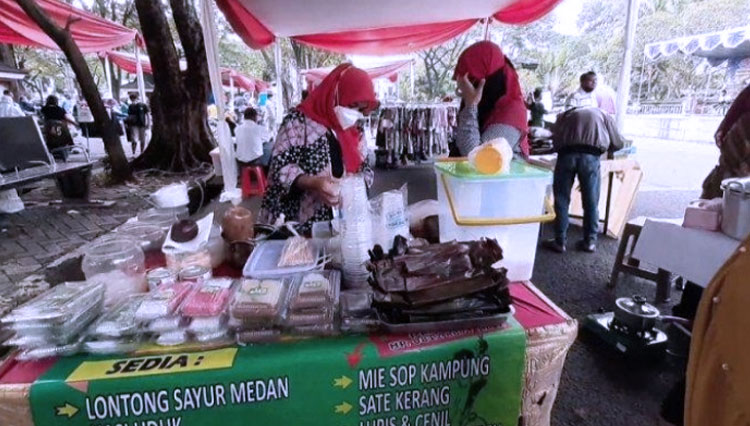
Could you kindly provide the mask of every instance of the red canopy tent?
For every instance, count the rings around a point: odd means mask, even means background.
[[[237,34],[250,46],[257,49],[266,47],[274,42],[277,37],[289,37],[299,42],[335,52],[377,55],[400,54],[427,48],[444,42],[466,31],[481,19],[492,18],[504,23],[521,24],[537,20],[553,9],[562,0],[466,0],[459,2],[440,2],[439,7],[433,2],[421,0],[364,0],[360,1],[340,0],[307,0],[302,6],[297,0],[215,0]]]
[[[385,78],[393,82],[397,81],[398,74],[402,69],[409,65],[413,61],[410,59],[406,59],[374,67],[364,68],[364,69],[373,80],[379,78]],[[309,86],[314,86],[320,83],[334,67],[322,67],[303,70],[300,72],[304,76]]]
[[[75,20],[70,27],[73,38],[82,52],[89,53],[113,49],[136,41],[140,43],[140,37],[137,31],[107,20],[76,8],[59,0],[35,0],[38,5],[59,25],[64,27],[70,19]],[[14,0],[0,0],[0,43],[57,49],[58,47],[21,8]]]
[[[233,85],[252,92],[259,92],[265,90],[268,86],[267,82],[247,76],[235,70],[228,68],[221,68],[222,80],[223,84],[229,86]],[[106,58],[126,72],[133,74],[137,73],[137,62],[135,56],[126,52],[116,51],[100,52],[100,57]],[[141,59],[141,66],[144,73],[148,74],[152,74],[152,68],[149,59]],[[185,64],[181,63],[181,66]]]

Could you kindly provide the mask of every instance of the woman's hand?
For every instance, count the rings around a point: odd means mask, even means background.
[[[457,79],[458,91],[463,100],[465,105],[470,106],[477,106],[481,100],[485,83],[485,79],[480,80],[479,85],[475,88],[468,78],[468,73]]]
[[[340,187],[338,181],[330,177],[312,176],[303,175],[299,177],[297,182],[299,187],[304,190],[312,192],[316,197],[329,206],[337,206],[340,202]]]

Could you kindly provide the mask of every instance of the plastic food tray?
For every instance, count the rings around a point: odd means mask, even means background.
[[[88,340],[83,343],[82,348],[85,351],[92,354],[99,354],[103,355],[134,352],[139,348],[141,343],[139,338],[134,337],[117,340],[119,339],[108,340]]]
[[[212,278],[198,285],[185,299],[180,307],[180,311],[183,316],[194,317],[215,317],[226,312],[229,302],[233,293],[233,288],[234,280],[230,278]]]
[[[291,290],[288,299],[287,305],[290,312],[295,312],[313,309],[325,309],[331,307],[338,310],[341,276],[340,272],[333,270],[327,270],[325,271],[318,271],[301,274],[296,278]],[[329,282],[329,287],[318,292],[309,289],[306,291],[303,287],[308,281],[312,274],[321,275]]]
[[[37,297],[15,309],[0,321],[5,324],[13,324],[18,329],[26,327],[33,328],[40,323],[51,325],[62,325],[69,322],[79,313],[103,298],[104,288],[101,284],[90,284],[83,282],[68,282],[56,286]]]
[[[258,244],[247,261],[243,269],[243,275],[247,277],[258,278],[276,278],[323,268],[324,262],[324,252],[320,243],[316,240],[312,240],[314,246],[316,251],[316,258],[315,262],[311,264],[289,267],[278,267],[278,265],[286,240],[270,240]]]
[[[145,299],[145,295],[140,294],[131,296],[117,304],[110,310],[102,314],[96,322],[90,327],[89,334],[97,336],[116,337],[131,335],[136,333],[138,328],[135,319],[135,314],[141,303]]]
[[[482,317],[451,320],[405,323],[398,324],[389,322],[385,320],[382,314],[379,314],[381,325],[384,331],[393,334],[423,333],[460,330],[461,329],[491,327],[498,327],[506,323],[508,318],[512,317],[515,311],[514,307],[511,305],[509,311],[505,313]]]
[[[230,307],[230,312],[237,325],[249,323],[263,323],[266,328],[269,323],[275,323],[282,312],[287,291],[290,285],[288,279],[267,279],[261,280],[248,278],[241,280]],[[279,291],[277,299],[271,300],[267,299],[268,292],[267,288],[272,286]]]

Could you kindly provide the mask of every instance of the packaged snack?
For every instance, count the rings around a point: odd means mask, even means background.
[[[198,334],[213,333],[222,330],[226,331],[227,320],[227,316],[223,314],[212,317],[196,317],[191,319],[188,328],[188,330],[194,333]]]
[[[146,330],[152,333],[162,333],[177,330],[184,326],[186,321],[180,316],[170,316],[156,319],[152,321],[147,325]]]
[[[178,274],[174,271],[167,268],[162,267],[160,268],[156,268],[147,272],[147,279],[150,291],[154,291],[158,287],[162,285],[175,283],[178,279]]]
[[[211,317],[216,316],[225,311],[231,295],[233,280],[229,278],[214,278],[205,281],[192,291],[185,299],[181,307],[181,313],[186,316],[191,317]]]
[[[202,343],[212,342],[223,339],[228,338],[228,329],[222,329],[212,332],[195,334],[195,340]]]
[[[80,306],[78,312],[73,312],[73,316],[63,323],[59,323],[55,322],[51,323],[40,321],[31,322],[21,321],[12,324],[10,328],[16,333],[15,337],[8,341],[8,344],[18,346],[23,348],[38,347],[48,345],[63,345],[68,343],[73,340],[94,321],[101,312],[103,304],[103,300],[100,296],[99,300],[88,301],[89,305]]]
[[[265,320],[271,320],[278,315],[281,309],[281,305],[286,292],[287,286],[286,281],[280,280],[266,280],[246,279],[241,282],[236,293],[230,309],[232,316],[239,319],[260,321]]]
[[[280,338],[281,334],[280,330],[274,329],[260,329],[258,330],[248,330],[242,331],[237,333],[237,342],[240,344],[257,343],[261,343],[277,341]]]
[[[171,332],[162,333],[155,341],[156,344],[162,346],[174,346],[182,344],[187,342],[188,340],[187,332],[184,330],[169,331]]]
[[[176,282],[178,283],[164,285],[157,288],[155,292],[149,294],[145,300],[140,305],[135,314],[135,319],[140,322],[145,322],[164,317],[170,316],[175,312],[192,288],[193,283],[185,282]]]
[[[288,238],[283,249],[277,266],[282,267],[298,266],[311,264],[315,262],[315,248],[310,240],[299,236]]]
[[[135,334],[137,330],[137,325],[135,319],[136,312],[146,297],[145,295],[134,295],[129,297],[117,304],[110,310],[104,313],[93,325],[89,334],[101,336],[116,337]]]
[[[21,328],[25,325],[32,324],[62,325],[71,321],[76,315],[102,300],[105,288],[100,284],[91,284],[84,282],[67,282],[54,287],[15,309],[1,320],[3,324],[14,324]]]
[[[329,309],[321,311],[311,311],[307,312],[303,311],[297,312],[288,312],[285,323],[289,327],[295,328],[303,326],[324,325],[329,323],[333,324],[333,312]]]
[[[101,355],[111,354],[126,353],[133,352],[138,349],[141,343],[139,338],[133,336],[119,339],[95,339],[83,341],[82,350],[92,354],[103,354]]]
[[[300,277],[294,287],[289,304],[289,308],[293,311],[297,311],[307,309],[322,309],[332,307],[337,298],[340,284],[340,273],[337,271],[322,271],[306,273]]]
[[[71,356],[78,352],[80,348],[80,341],[76,341],[71,343],[62,345],[48,345],[24,350],[18,355],[17,359],[23,361],[28,361],[60,356]]]

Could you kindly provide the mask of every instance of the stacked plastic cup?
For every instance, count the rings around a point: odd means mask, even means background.
[[[373,232],[369,205],[364,178],[360,175],[354,175],[343,178],[341,182],[341,248],[342,272],[344,283],[347,288],[366,287],[369,274],[366,268],[366,263],[369,258],[368,252],[373,246]]]

